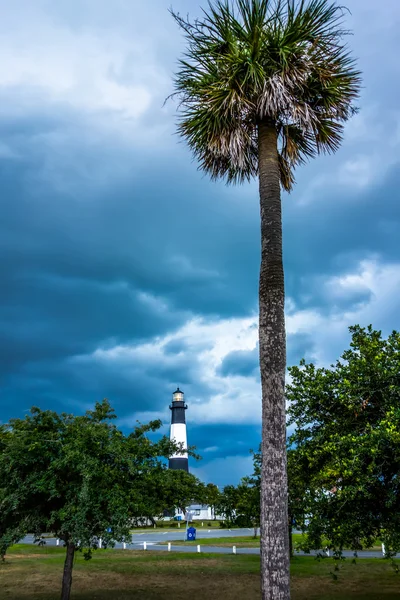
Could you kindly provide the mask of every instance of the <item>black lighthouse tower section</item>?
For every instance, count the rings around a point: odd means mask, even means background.
[[[169,407],[171,411],[171,422],[170,439],[178,444],[181,443],[186,450],[187,446],[187,442],[186,423],[185,412],[188,408],[184,400],[184,394],[179,388],[173,393],[172,403]],[[184,454],[175,454],[169,458],[169,468],[175,470],[182,470],[189,471],[188,462],[188,456],[186,451]]]

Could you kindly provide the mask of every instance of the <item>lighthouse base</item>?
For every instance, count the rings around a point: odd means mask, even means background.
[[[169,469],[176,470],[184,470],[187,472],[189,471],[188,464],[188,458],[178,457],[180,458],[170,458],[169,461]]]

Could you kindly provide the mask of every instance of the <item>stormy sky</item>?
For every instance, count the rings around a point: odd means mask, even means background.
[[[186,145],[175,135],[176,104],[163,101],[172,91],[172,76],[184,42],[168,11],[170,0],[12,0],[0,0],[0,253],[0,421],[23,416],[31,406],[80,413],[105,397],[110,399],[126,432],[138,421],[161,418],[167,433],[171,395],[178,384],[186,395],[189,443],[195,445],[204,460],[191,466],[194,473],[218,484],[234,483],[250,469],[249,449],[258,446],[260,431],[260,389],[257,365],[257,294],[259,259],[259,214],[256,182],[234,188],[210,181],[197,168]],[[329,365],[349,343],[348,325],[357,323],[382,329],[385,334],[400,327],[400,171],[400,72],[399,51],[400,6],[396,0],[348,0],[348,25],[355,31],[349,42],[364,74],[359,114],[347,125],[344,143],[335,157],[321,157],[298,171],[296,189],[284,198],[284,248],[287,300],[288,364],[295,364],[302,358]],[[193,17],[201,14],[198,1],[175,0],[172,7]]]

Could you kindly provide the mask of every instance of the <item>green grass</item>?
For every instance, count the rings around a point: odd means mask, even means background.
[[[260,537],[255,538],[251,536],[219,537],[211,538],[202,537],[201,532],[198,532],[196,541],[184,541],[185,545],[196,545],[198,544],[206,546],[227,547],[231,547],[234,545],[240,548],[252,547],[257,548],[260,546]],[[302,540],[302,534],[293,534],[292,536],[294,549]],[[378,540],[371,549],[381,551],[381,545],[378,545]],[[170,541],[176,545],[180,544],[180,540],[172,540]],[[167,545],[168,540],[160,542],[161,545]]]
[[[251,536],[229,537],[220,537],[212,538],[202,537],[200,532],[197,536],[196,541],[185,541],[184,544],[187,545],[198,545],[222,547],[231,547],[234,545],[238,547],[260,547],[260,541],[259,537],[255,539]],[[180,540],[172,540],[171,543],[178,545],[180,544]],[[159,543],[162,545],[166,545],[169,541],[164,541]]]
[[[293,545],[295,549],[296,548],[296,544],[300,544],[301,543],[303,539],[303,535],[301,534],[292,534]],[[364,548],[364,550],[372,550],[381,551],[381,546],[382,542],[380,540],[376,540],[373,546],[368,548]]]
[[[165,553],[136,551],[103,550],[95,552],[92,561],[84,561],[82,555],[78,553],[75,560],[72,600],[109,600],[182,600],[191,597],[197,600],[219,600],[222,593],[225,600],[258,600],[260,596],[259,583],[259,557],[252,555],[230,555]],[[346,560],[341,565],[337,582],[332,579],[334,564],[329,558],[319,562],[310,557],[295,557],[292,562],[292,600],[399,600],[400,579],[387,562],[381,559],[359,560],[356,565]],[[63,562],[66,550],[58,547],[38,547],[19,545],[12,548],[5,564],[0,565],[0,598],[12,600],[51,600],[59,598]]]

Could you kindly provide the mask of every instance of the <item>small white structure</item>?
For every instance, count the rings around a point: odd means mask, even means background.
[[[199,504],[194,504],[188,507],[192,517],[192,521],[210,521],[214,518],[212,509],[210,506]]]

